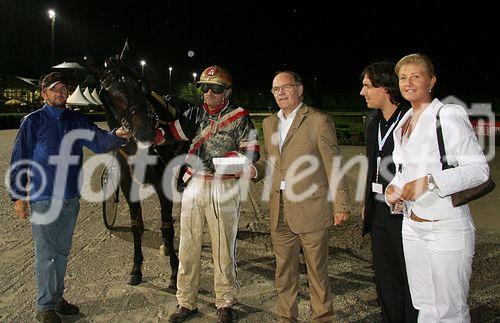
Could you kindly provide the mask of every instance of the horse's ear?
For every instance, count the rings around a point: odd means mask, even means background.
[[[120,60],[124,61],[125,58],[127,54],[130,49],[128,41],[128,39],[126,39],[124,46],[121,52],[120,59]]]

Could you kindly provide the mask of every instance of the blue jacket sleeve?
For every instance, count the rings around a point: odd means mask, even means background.
[[[87,129],[93,131],[95,135],[92,141],[83,141],[83,145],[90,149],[95,153],[105,153],[114,150],[118,149],[123,144],[127,143],[127,140],[120,138],[115,134],[115,130],[109,131],[104,130],[100,128],[84,116],[82,119],[82,128]]]
[[[9,194],[12,200],[13,201],[21,199],[26,199],[27,195],[28,171],[33,158],[34,144],[36,140],[36,135],[33,131],[33,120],[28,117],[24,117],[21,122],[20,128],[15,139],[11,157],[10,168],[10,179]]]

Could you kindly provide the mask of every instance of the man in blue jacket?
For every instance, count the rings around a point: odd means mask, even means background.
[[[28,218],[28,199],[31,207],[32,234],[35,248],[35,272],[37,292],[37,320],[44,322],[62,322],[56,312],[65,315],[74,315],[79,313],[79,307],[69,303],[63,298],[64,280],[73,234],[79,211],[79,192],[78,177],[82,168],[83,146],[87,147],[96,153],[103,153],[116,149],[125,142],[129,134],[122,127],[111,133],[100,129],[83,115],[65,108],[68,95],[68,91],[62,74],[54,72],[45,76],[41,82],[41,94],[45,102],[42,108],[28,115],[23,119],[13,147],[10,170],[10,194],[13,201],[16,214],[21,218]]]

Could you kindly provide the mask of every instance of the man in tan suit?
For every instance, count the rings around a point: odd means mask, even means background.
[[[346,181],[335,174],[336,167],[340,168],[341,151],[337,143],[333,119],[328,115],[302,103],[303,87],[300,77],[294,72],[278,72],[273,81],[272,92],[280,109],[278,113],[264,119],[263,130],[265,143],[261,158],[253,167],[248,168],[242,176],[259,181],[267,175],[271,176],[270,217],[270,226],[271,238],[276,259],[276,286],[278,294],[278,304],[277,311],[281,321],[297,322],[298,313],[297,297],[299,286],[299,264],[300,248],[302,248],[307,268],[311,304],[314,322],[331,322],[333,318],[328,270],[328,252],[329,230],[333,224],[338,225],[347,219],[349,199]]]

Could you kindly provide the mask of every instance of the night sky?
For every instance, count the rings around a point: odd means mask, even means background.
[[[438,79],[437,96],[455,95],[467,102],[498,102],[498,56],[493,49],[499,42],[498,12],[476,1],[458,5],[444,1],[409,1],[387,5],[379,1],[366,4],[359,1],[332,2],[328,5],[325,1],[203,1],[62,1],[0,0],[0,73],[37,78],[50,67],[50,24],[46,10],[53,8],[57,14],[55,25],[56,62],[79,61],[85,55],[94,57],[98,62],[120,51],[127,37],[132,48],[129,64],[140,70],[139,60],[146,60],[145,74],[161,92],[167,90],[169,65],[173,67],[173,84],[191,81],[193,72],[199,73],[208,65],[219,64],[228,68],[233,75],[236,88],[248,88],[253,94],[263,90],[267,95],[275,71],[286,69],[296,70],[303,78],[307,92],[315,86],[321,92],[330,92],[338,98],[359,96],[359,74],[366,65],[377,60],[397,60],[406,54],[420,52],[428,54],[434,62]],[[193,58],[187,55],[190,50],[194,52]]]

